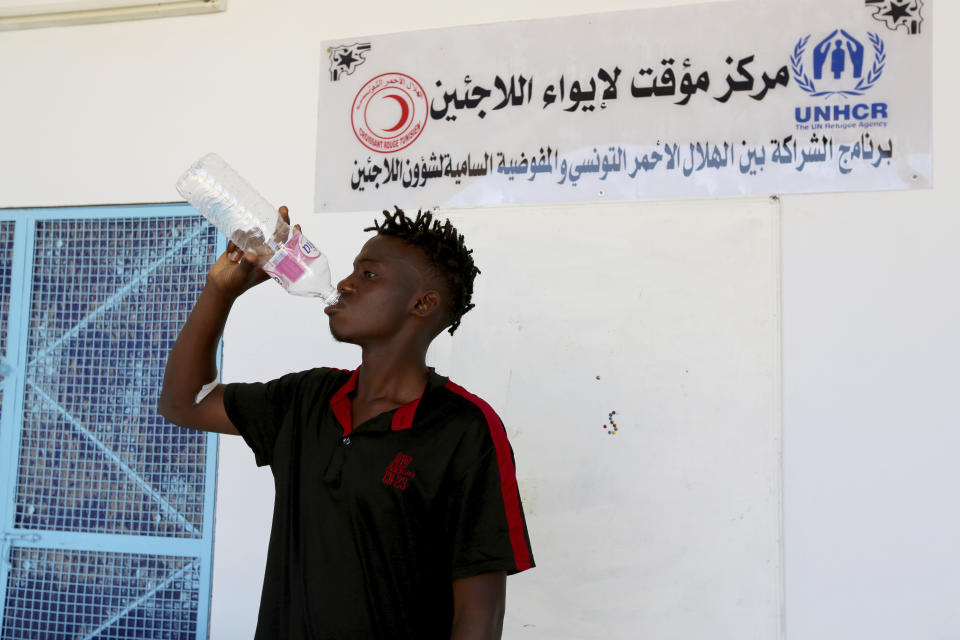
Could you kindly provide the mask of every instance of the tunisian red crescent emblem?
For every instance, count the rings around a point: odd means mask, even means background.
[[[395,71],[376,76],[363,85],[356,95],[351,108],[351,123],[356,137],[366,148],[379,153],[392,153],[407,147],[415,141],[423,131],[429,117],[429,108],[426,94],[421,85],[410,76]]]

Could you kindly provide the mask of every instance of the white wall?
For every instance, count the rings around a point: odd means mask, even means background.
[[[935,188],[924,192],[784,197],[782,222],[783,380],[787,639],[960,639],[960,464],[960,405],[958,385],[960,306],[956,295],[960,258],[954,181],[960,167],[952,145],[960,143],[954,109],[960,98],[954,77],[960,4],[948,0],[937,3],[934,73]],[[35,30],[0,34],[0,143],[0,207],[177,201],[172,182],[187,162],[209,150],[217,150],[258,183],[275,204],[287,204],[317,242],[328,236],[356,241],[329,248],[334,265],[348,263],[369,214],[311,216],[317,97],[322,39],[451,25],[651,6],[671,2],[598,0],[587,6],[571,0],[540,4],[493,0],[483,3],[369,1],[361,5],[289,0],[232,0],[225,14],[117,24]],[[251,627],[269,523],[269,475],[257,470],[241,442],[223,438],[219,495],[217,538],[213,638],[245,637]],[[356,353],[330,344],[324,329],[301,317],[270,328],[279,344],[303,343],[282,366],[288,370],[313,365],[319,352],[331,364],[351,365]],[[263,290],[237,307],[271,305],[281,293]],[[231,347],[224,368],[244,372]],[[260,369],[262,376],[280,372],[273,361]],[[244,556],[246,563],[221,561]]]

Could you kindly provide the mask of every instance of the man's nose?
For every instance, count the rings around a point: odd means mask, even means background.
[[[351,276],[348,276],[343,279],[337,284],[337,291],[342,294],[352,292],[354,291],[354,286],[351,280]]]

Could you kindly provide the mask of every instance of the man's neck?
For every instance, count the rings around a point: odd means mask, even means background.
[[[363,351],[362,364],[354,399],[360,402],[382,400],[389,400],[401,405],[420,397],[428,379],[429,369],[425,363],[425,352],[390,352],[365,347]]]

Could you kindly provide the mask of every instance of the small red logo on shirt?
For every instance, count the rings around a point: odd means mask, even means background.
[[[415,473],[407,469],[412,461],[412,456],[399,452],[388,466],[382,479],[383,484],[402,490],[407,488],[409,480],[415,477]]]

